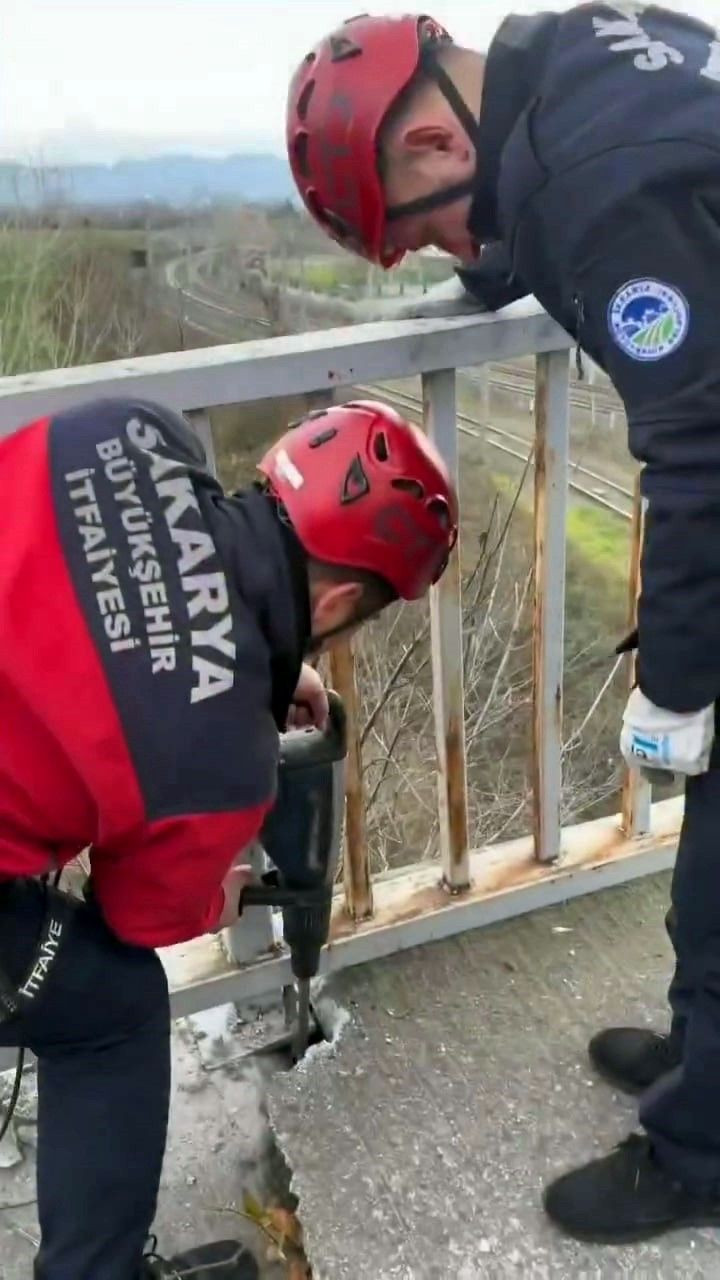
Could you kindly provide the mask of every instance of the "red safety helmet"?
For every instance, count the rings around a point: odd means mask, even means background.
[[[441,456],[421,431],[383,403],[356,401],[314,412],[289,431],[267,452],[258,467],[284,508],[306,553],[320,561],[369,571],[385,579],[402,599],[419,599],[442,574],[458,536],[458,504],[454,487]]]
[[[287,141],[289,160],[298,189],[310,213],[333,239],[370,260],[389,268],[404,256],[402,252],[390,252],[386,246],[387,211],[378,166],[378,142],[382,124],[395,101],[410,83],[422,63],[446,91],[447,79],[441,68],[434,67],[433,50],[452,41],[446,30],[431,17],[416,14],[392,18],[363,15],[348,21],[307,54],[290,84],[287,111]],[[412,211],[409,206],[389,211],[392,218]]]

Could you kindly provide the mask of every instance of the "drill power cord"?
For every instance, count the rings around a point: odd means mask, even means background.
[[[69,900],[59,894],[51,895],[48,875],[42,879],[45,895],[45,916],[41,938],[35,953],[25,985],[34,984],[34,998],[43,986],[49,972],[53,965],[70,916]],[[0,1123],[0,1144],[9,1131],[19,1099],[25,1062],[25,1050],[22,1046],[18,1051],[13,1087],[5,1115]],[[0,1010],[6,1017],[18,1012],[23,988],[13,991],[6,979],[0,973]],[[47,953],[43,970],[35,972],[36,961],[43,951],[43,942]],[[58,890],[62,873],[60,869],[53,875],[53,890]],[[48,939],[53,939],[54,945],[48,949]]]
[[[0,1127],[0,1144],[9,1130],[19,1099],[25,1060],[25,1049],[21,1048],[18,1052],[16,1069],[12,1092],[7,1107],[6,1113]]]

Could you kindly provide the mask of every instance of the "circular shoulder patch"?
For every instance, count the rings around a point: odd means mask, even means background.
[[[690,314],[689,306],[682,292],[675,287],[654,279],[643,278],[630,281],[615,292],[608,309],[608,326],[614,342],[631,358],[638,361],[655,361],[665,358],[677,350],[683,343],[689,330]]]

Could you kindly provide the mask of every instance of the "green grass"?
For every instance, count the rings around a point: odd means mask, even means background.
[[[315,257],[302,260],[296,258],[278,259],[275,265],[274,276],[276,280],[284,279],[291,286],[304,288],[310,291],[330,295],[365,292],[368,280],[368,264],[350,256],[343,258],[329,256],[325,258]],[[451,266],[443,259],[418,259],[411,256],[391,273],[393,282],[403,281],[407,286],[421,284],[423,280],[429,286],[451,275]]]
[[[65,230],[19,228],[0,224],[0,375],[9,375],[38,369],[60,367],[108,357],[115,353],[112,347],[122,309],[136,304],[128,294],[130,251],[145,244],[144,231],[78,227]]]
[[[630,535],[629,524],[622,522],[614,515],[600,508],[581,505],[571,505],[567,512],[566,529],[568,544],[597,570],[611,580],[619,580],[624,584],[628,581],[630,549]],[[492,478],[495,489],[507,499],[512,499],[517,489],[517,477],[494,472]],[[531,514],[533,498],[531,481],[528,477],[519,505]]]
[[[322,263],[314,262],[305,265],[304,272],[300,269],[296,269],[294,282],[313,292],[324,293],[334,293],[344,284],[360,284],[362,277],[360,272],[354,273],[341,269],[331,260]]]
[[[624,631],[627,619],[628,583],[630,551],[630,526],[608,512],[592,507],[573,505],[568,510],[566,525],[567,547],[566,603],[570,648],[577,649],[597,643],[599,637],[617,637]],[[519,501],[515,520],[528,546],[532,546],[533,526],[533,479],[529,475]],[[492,477],[493,485],[507,503],[514,500],[518,482],[517,477],[494,473]]]
[[[70,249],[79,247],[111,250],[118,253],[129,253],[132,249],[145,248],[146,237],[144,229],[119,229],[96,227],[73,227],[66,229],[56,230],[10,227],[0,227],[0,237],[5,244],[16,253],[31,254],[35,252],[38,244],[45,244],[51,241],[60,249]]]
[[[630,546],[629,527],[610,513],[598,508],[575,505],[569,509],[567,519],[567,534],[569,542],[578,549],[591,564],[610,578],[618,577],[625,583],[628,579]]]
[[[492,482],[495,489],[505,497],[513,499],[517,491],[518,483],[518,477],[509,475],[502,473],[492,473]],[[531,488],[526,480],[525,488],[518,504],[520,506],[527,507],[528,511],[532,509],[532,495]]]

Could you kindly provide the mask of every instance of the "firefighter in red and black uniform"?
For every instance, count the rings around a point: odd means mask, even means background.
[[[154,948],[179,943],[233,922],[246,873],[233,867],[260,831],[274,798],[279,733],[297,712],[323,725],[328,705],[321,681],[303,659],[318,653],[394,600],[420,598],[442,573],[457,536],[457,501],[444,464],[419,430],[379,403],[360,402],[314,414],[281,439],[261,462],[258,486],[228,497],[210,473],[198,438],[179,415],[151,403],[109,399],[64,412],[19,431],[0,445],[4,537],[0,546],[0,1046],[25,1046],[37,1054],[39,1094],[38,1192],[42,1241],[34,1272],[39,1280],[138,1280],[211,1265],[212,1280],[253,1280],[257,1265],[231,1241],[199,1248],[168,1263],[142,1254],[153,1216],[165,1144],[170,1073],[169,1007],[165,976]],[[42,881],[89,847],[92,891],[89,904],[69,909]]]

